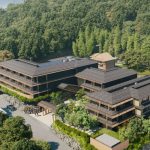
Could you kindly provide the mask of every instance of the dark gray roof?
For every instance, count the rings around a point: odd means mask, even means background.
[[[125,88],[123,87],[128,87],[133,86],[138,83],[139,86],[139,83],[143,84],[144,80],[145,82],[150,81],[150,76],[144,76],[139,78],[138,78],[124,82],[110,87],[104,89],[109,92],[113,92],[120,89]]]
[[[101,101],[105,103],[111,104],[112,105],[123,101],[124,100],[131,98],[130,89],[128,88],[124,89],[122,89],[114,92],[112,93],[111,93],[104,91],[99,92],[87,93],[87,95],[90,99],[91,98]]]
[[[131,94],[132,97],[136,99],[141,100],[141,101],[149,98],[150,100],[150,80],[148,80],[143,82],[142,82],[138,84],[138,83],[130,88]]]
[[[133,75],[134,75],[138,74],[133,70],[119,68],[115,68],[112,70],[108,71],[104,71],[99,69],[93,68],[88,68],[90,69],[85,69],[85,70],[77,74],[76,73],[76,77],[84,79],[98,83],[106,83],[117,80],[123,78]]]
[[[98,63],[94,61],[87,58],[82,58],[66,57],[62,57],[64,58],[57,59],[53,59],[45,63],[36,63],[28,61],[22,60],[11,60],[3,62],[0,63],[0,66],[2,66],[14,71],[30,76],[37,76],[50,73],[59,72],[65,70],[73,69],[76,68],[88,65],[94,64]]]

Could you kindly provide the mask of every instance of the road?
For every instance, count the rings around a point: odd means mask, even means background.
[[[50,128],[41,122],[34,118],[26,114],[25,114],[21,111],[18,110],[14,112],[13,115],[14,116],[21,116],[25,118],[27,124],[30,124],[33,132],[33,137],[36,139],[43,140],[48,142],[51,143],[52,147],[52,150],[68,150],[72,149],[70,148],[62,141],[56,136]]]
[[[53,131],[46,125],[33,117],[32,117],[20,110],[19,110],[12,112],[12,116],[20,116],[24,118],[25,118],[27,124],[30,124],[32,129],[33,134],[33,138],[46,141],[50,143],[52,147],[52,150],[71,150],[71,148],[65,143],[59,139],[55,133],[53,133]],[[6,107],[9,103],[6,101],[5,100],[2,96],[1,94],[0,97],[0,108],[6,108]]]

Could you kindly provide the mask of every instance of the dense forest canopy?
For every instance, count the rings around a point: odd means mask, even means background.
[[[88,56],[94,52],[101,51],[107,51],[116,56],[121,57],[130,68],[141,69],[141,68],[150,69],[150,0],[76,0],[24,0],[26,1],[22,4],[15,5],[11,4],[5,10],[0,8],[0,50],[10,50],[16,58],[18,57],[28,59],[38,60],[48,57],[53,57],[61,55],[71,54],[73,48],[73,53],[78,56],[83,57]]]

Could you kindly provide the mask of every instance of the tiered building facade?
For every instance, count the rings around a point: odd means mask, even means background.
[[[150,116],[150,76],[146,76],[138,78],[137,73],[133,70],[126,69],[115,67],[116,59],[107,53],[101,54],[95,54],[91,56],[91,59],[85,58],[64,57],[56,59],[53,59],[45,63],[35,63],[28,61],[17,59],[19,60],[13,60],[2,62],[0,64],[0,85],[9,89],[21,95],[29,98],[33,98],[42,95],[60,87],[62,89],[70,91],[76,89],[73,87],[82,88],[86,91],[86,96],[89,100],[89,102],[86,106],[86,109],[92,114],[96,116],[101,124],[106,127],[113,129],[126,122],[131,118],[135,116],[141,117],[142,116],[146,117]]]

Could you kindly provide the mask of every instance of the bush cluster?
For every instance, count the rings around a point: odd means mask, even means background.
[[[78,142],[79,142],[80,145],[82,149],[87,150],[96,150],[96,148],[95,148],[91,145],[90,144],[90,136],[87,134],[76,129],[66,125],[62,122],[58,120],[56,120],[53,125],[54,128],[59,131],[62,132],[62,133],[67,135],[71,137]]]
[[[46,99],[50,98],[50,94],[46,94],[42,96],[39,96],[35,98],[31,99],[29,99],[25,97],[21,96],[14,92],[9,90],[10,89],[5,88],[0,86],[0,90],[7,94],[15,97],[19,100],[26,103],[30,103],[31,104],[32,103],[33,104],[38,102],[42,100],[46,100]]]

